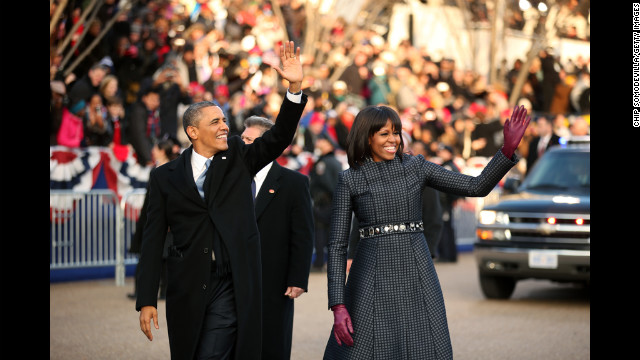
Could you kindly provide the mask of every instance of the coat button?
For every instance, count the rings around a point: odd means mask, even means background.
[[[204,289],[202,290],[206,290],[206,286],[207,288],[206,284],[203,284],[202,288]]]
[[[208,248],[204,248],[203,252],[206,254],[207,252],[208,254]]]

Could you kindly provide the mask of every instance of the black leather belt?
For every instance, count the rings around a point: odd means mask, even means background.
[[[420,232],[424,230],[423,221],[409,221],[411,222],[392,223],[360,228],[359,230],[360,238],[367,238],[379,235],[383,235],[387,234],[407,232]]]

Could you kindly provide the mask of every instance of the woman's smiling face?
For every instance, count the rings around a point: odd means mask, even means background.
[[[392,160],[395,156],[401,141],[401,129],[394,129],[391,120],[388,120],[386,124],[369,138],[369,144],[371,151],[372,159],[376,162],[387,160]]]

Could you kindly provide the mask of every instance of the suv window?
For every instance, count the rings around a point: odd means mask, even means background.
[[[531,190],[543,192],[548,191],[557,191],[558,189],[574,191],[586,194],[590,193],[590,152],[561,152],[557,151],[547,153],[545,161],[539,161],[531,172],[525,179],[520,190]]]

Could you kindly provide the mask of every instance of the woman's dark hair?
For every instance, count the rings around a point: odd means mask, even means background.
[[[161,139],[156,145],[165,155],[169,161],[174,159],[178,157],[180,155],[176,153],[175,154],[174,148],[175,142],[169,139]]]
[[[387,121],[391,120],[394,131],[402,131],[402,122],[397,112],[389,106],[376,106],[372,105],[362,109],[356,116],[346,140],[346,150],[348,163],[350,167],[357,168],[362,165],[367,157],[371,157],[371,150],[369,142],[369,138],[386,125]],[[404,143],[401,135],[399,145],[395,155],[402,157],[404,149]]]

